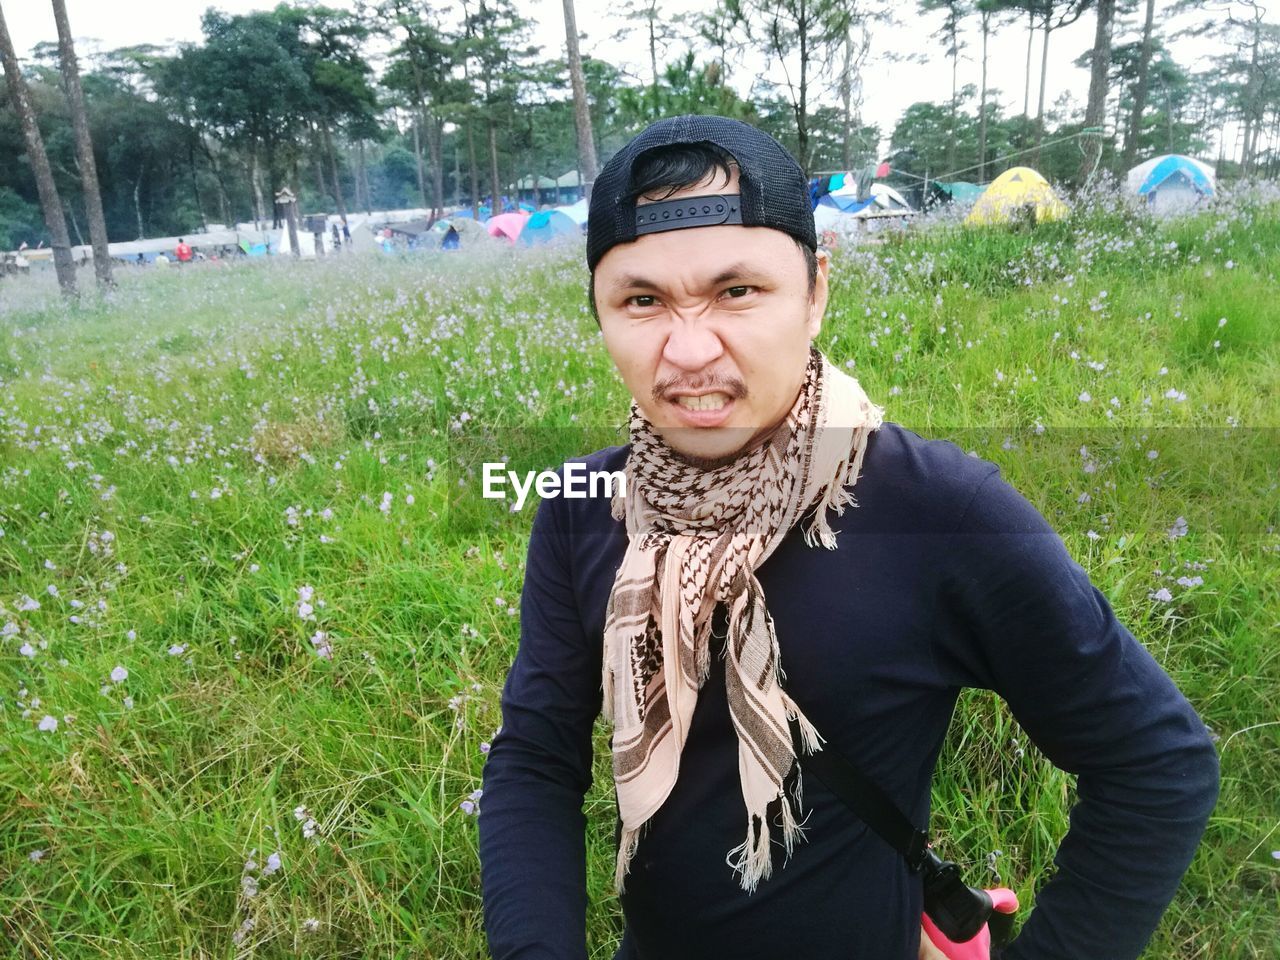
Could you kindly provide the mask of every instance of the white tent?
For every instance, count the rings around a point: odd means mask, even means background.
[[[886,210],[903,210],[908,211],[912,209],[907,201],[898,191],[884,183],[874,182],[870,186],[870,195],[876,201],[876,205]]]
[[[1126,186],[1129,192],[1145,199],[1150,210],[1157,215],[1169,215],[1190,210],[1215,193],[1216,181],[1214,169],[1209,165],[1193,158],[1181,155],[1163,155],[1151,159],[1133,168],[1126,176]]]
[[[876,206],[883,210],[908,210],[912,209],[904,197],[892,187],[882,182],[871,182],[869,189],[870,197],[876,201]],[[837,197],[850,197],[856,199],[860,199],[857,194],[857,178],[852,174],[845,174],[843,184],[838,188],[831,191],[831,195]]]
[[[588,218],[588,201],[584,198],[571,205],[554,208],[568,216],[575,221],[574,222],[580,226],[586,222]]]

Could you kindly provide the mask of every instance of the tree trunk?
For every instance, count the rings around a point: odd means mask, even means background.
[[[1150,63],[1153,51],[1153,26],[1155,6],[1155,0],[1147,0],[1142,44],[1129,124],[1125,139],[1125,147],[1122,167],[1127,171],[1135,165],[1148,93]]]
[[[75,234],[77,246],[85,246],[85,242],[84,237],[75,214],[74,204],[68,204],[66,207],[66,212],[71,223],[72,229]]]
[[[579,169],[582,177],[586,182],[588,191],[598,172],[598,163],[595,148],[589,105],[586,92],[579,46],[574,6],[574,0],[563,0],[567,52],[574,105],[575,126],[577,139]]]
[[[650,119],[654,120],[658,119],[659,111],[659,83],[656,52],[655,20],[656,16],[656,2],[651,2],[648,13],[649,48],[651,63],[651,79],[652,77]],[[572,0],[566,0],[567,4]]]
[[[488,123],[488,135],[490,154],[490,176],[492,188],[491,215],[496,216],[502,212],[502,204],[501,199],[502,193],[499,176],[496,125],[490,116]]]
[[[432,207],[431,218],[433,222],[443,216],[444,183],[443,158],[443,121],[433,115],[429,120],[428,133],[428,144],[432,177]]]
[[[473,213],[474,219],[479,220],[480,199],[479,194],[479,175],[474,135],[473,122],[467,122],[467,135],[470,170],[470,177]]]
[[[26,83],[21,71],[2,11],[0,9],[0,53],[12,105],[19,118],[46,225],[50,235],[56,274],[62,293],[68,297],[75,297],[77,292],[75,270],[63,207],[39,130]]]
[[[1044,104],[1046,92],[1048,60],[1049,45],[1052,29],[1047,14],[1043,28],[1044,33],[1042,54],[1041,77],[1040,81],[1036,122],[1036,130],[1035,149],[1033,155],[1033,167],[1039,167],[1041,158],[1041,152],[1044,136]]]
[[[1031,68],[1035,27],[1035,11],[1033,7],[1028,8],[1028,34],[1025,73],[1023,118],[1029,118],[1029,109],[1031,81]]]
[[[1091,77],[1085,119],[1085,127],[1102,127],[1105,121],[1106,103],[1111,55],[1111,36],[1116,0],[1098,0],[1096,11],[1096,25],[1094,45],[1091,56]],[[1078,179],[1085,186],[1092,178],[1100,161],[1102,149],[1102,134],[1100,132],[1085,138],[1083,145],[1083,156]]]
[[[133,198],[138,234],[137,239],[142,240],[145,236],[145,230],[144,221],[141,204],[141,186],[145,173],[145,164],[139,166],[138,178],[135,181],[133,192]]]
[[[254,143],[250,158],[250,180],[255,202],[256,220],[255,227],[259,230],[263,229],[260,224],[266,220],[266,210],[262,186],[261,170],[258,158],[258,146]]]
[[[1241,177],[1248,176],[1253,170],[1256,145],[1263,111],[1261,107],[1262,79],[1262,71],[1258,70],[1261,27],[1260,20],[1255,19],[1248,79],[1246,86],[1246,101],[1245,105],[1246,117],[1241,168]]]
[[[947,171],[949,176],[955,169],[956,152],[957,146],[956,142],[957,136],[956,132],[958,105],[958,38],[953,14],[951,25],[952,91],[950,106],[950,113],[946,162]]]
[[[422,207],[426,208],[428,202],[427,197],[424,165],[421,141],[421,112],[415,108],[413,123],[413,142],[418,186],[420,194]]]
[[[990,32],[990,12],[984,10],[981,14],[981,25],[982,47],[978,158],[979,163],[978,172],[978,183],[986,182],[986,147],[988,127],[988,119],[986,109],[988,61],[988,43]]]
[[[358,181],[363,195],[362,204],[368,216],[372,215],[372,205],[367,173],[366,153],[364,140],[360,139],[357,144],[358,170]]]
[[[852,157],[852,42],[851,29],[846,27],[843,38],[843,55],[838,87],[842,112],[842,126],[841,159],[842,166],[847,172],[853,166]]]
[[[810,163],[810,156],[807,120],[807,98],[808,32],[807,5],[806,0],[799,0],[798,33],[800,62],[799,102],[797,112],[797,141],[800,165],[805,177],[809,177]]]
[[[332,185],[332,190],[337,206],[337,213],[345,224],[347,217],[347,210],[345,200],[340,181],[336,155],[332,135],[328,125],[324,123],[321,127],[323,145],[327,155]]]
[[[59,51],[63,77],[75,135],[77,156],[92,247],[96,279],[100,288],[110,288],[113,284],[111,260],[108,249],[108,240],[85,101],[64,0],[53,0],[53,8],[59,40]]]

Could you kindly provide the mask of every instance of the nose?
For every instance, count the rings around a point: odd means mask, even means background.
[[[717,334],[704,324],[693,319],[677,316],[673,322],[662,355],[664,361],[684,371],[698,372],[706,368],[724,354],[724,346]]]

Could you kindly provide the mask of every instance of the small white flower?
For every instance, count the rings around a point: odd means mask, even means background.
[[[273,874],[281,869],[282,863],[280,852],[278,851],[269,855],[262,871],[264,876]]]
[[[58,724],[57,719],[51,715],[45,715],[40,721],[37,728],[42,731],[49,732],[56,731]]]
[[[24,643],[19,649],[19,653],[23,656],[30,658],[35,658],[35,650],[30,643]]]
[[[319,930],[320,926],[320,921],[312,916],[303,920],[303,927],[306,932],[315,932]]]
[[[178,644],[174,644],[169,647],[168,650],[169,655],[174,656],[178,656],[184,653],[187,649],[186,645]]]
[[[127,669],[122,666],[118,665],[110,672],[110,678],[113,682],[118,684],[126,680],[129,674]]]
[[[1082,391],[1078,397],[1079,402],[1084,403],[1089,403],[1092,399],[1091,394],[1087,391]]]
[[[38,862],[44,858],[46,854],[46,851],[42,849],[31,850],[28,856],[31,862]]]
[[[126,634],[126,639],[130,641],[136,640],[136,631],[131,629]]]
[[[1171,592],[1166,588],[1163,587],[1149,593],[1149,598],[1162,602],[1171,602],[1173,598]]]

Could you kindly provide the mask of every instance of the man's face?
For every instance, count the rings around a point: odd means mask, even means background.
[[[639,408],[669,447],[696,463],[708,464],[737,454],[774,428],[790,410],[803,382],[811,340],[818,335],[827,299],[827,259],[820,254],[817,280],[811,297],[804,255],[790,235],[770,228],[723,225],[657,232],[611,248],[598,262],[593,283],[605,345]],[[722,171],[713,171],[704,181],[661,200],[739,191],[736,167],[726,184]]]

